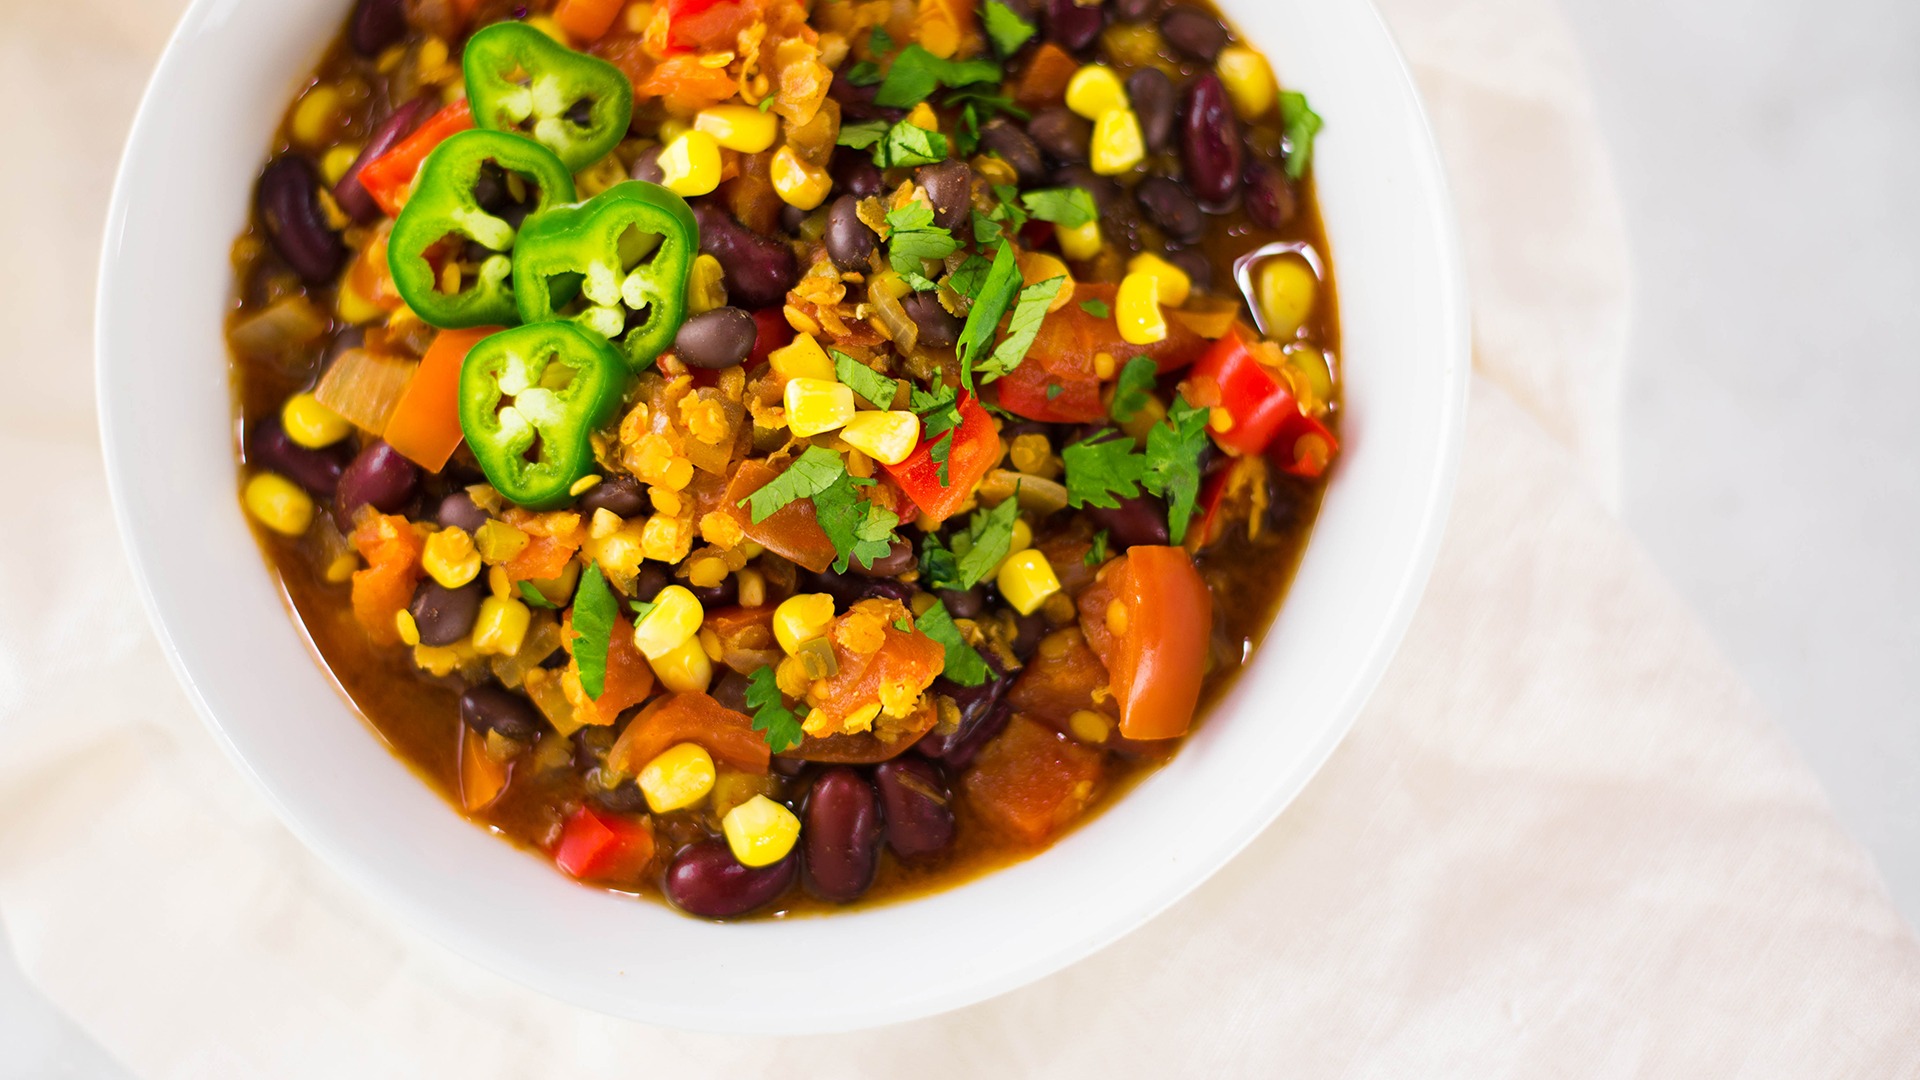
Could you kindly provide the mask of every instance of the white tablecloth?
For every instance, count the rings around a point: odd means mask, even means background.
[[[140,613],[106,506],[91,405],[86,324],[99,225],[123,126],[180,1],[74,0],[0,8],[0,85],[11,143],[31,152],[0,174],[0,293],[12,301],[0,328],[0,454],[15,492],[0,511],[0,908],[23,967],[46,993],[139,1075],[156,1077],[807,1076],[1883,1076],[1920,1075],[1920,952],[1859,847],[1839,831],[1816,785],[1611,515],[1627,275],[1619,226],[1575,53],[1543,0],[1392,0],[1387,10],[1429,96],[1464,216],[1477,301],[1478,371],[1459,501],[1429,594],[1399,657],[1351,736],[1286,816],[1214,880],[1126,941],[1040,984],[942,1018],[851,1036],[772,1040],[691,1036],[605,1018],[535,996],[393,928],[295,842],[221,756],[174,685]]]

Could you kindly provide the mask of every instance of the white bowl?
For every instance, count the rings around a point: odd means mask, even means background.
[[[1273,629],[1233,690],[1173,761],[1092,821],[1040,856],[936,896],[828,917],[715,925],[577,884],[463,819],[393,756],[347,706],[288,613],[238,508],[228,364],[221,326],[232,288],[228,255],[278,118],[346,14],[348,0],[195,0],[161,61],[132,130],[106,226],[97,326],[100,417],[112,497],[145,600],[170,661],[215,736],[308,845],[415,928],[490,968],[549,994],[606,1012],[695,1030],[814,1034],[902,1021],[969,1004],[1040,978],[1112,942],[1195,888],[1277,816],[1342,738],[1393,653],[1420,597],[1440,540],[1460,446],[1469,360],[1463,277],[1440,166],[1411,81],[1380,19],[1365,0],[1228,0],[1227,11],[1328,120],[1315,160],[1337,274],[1344,340],[1345,447],[1297,578]],[[966,941],[956,966],[894,963],[903,943]],[[740,994],[739,989],[805,972],[805,995]]]

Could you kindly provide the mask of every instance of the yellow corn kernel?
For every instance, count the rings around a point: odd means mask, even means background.
[[[320,402],[310,393],[301,393],[288,398],[282,408],[281,417],[283,427],[290,438],[298,445],[313,449],[328,447],[346,437],[352,430],[351,423]]]
[[[662,185],[681,196],[694,196],[712,193],[719,184],[722,165],[719,145],[712,135],[704,131],[688,130],[666,143],[657,160],[663,174]]]
[[[1056,227],[1056,234],[1061,250],[1066,257],[1078,261],[1089,260],[1098,255],[1102,247],[1103,240],[1098,220],[1090,220],[1077,227]]]
[[[690,270],[687,285],[687,306],[689,314],[697,315],[726,305],[727,297],[723,279],[724,271],[717,258],[710,254],[702,253],[696,257]]]
[[[869,411],[856,414],[841,430],[840,437],[851,446],[886,465],[898,465],[910,456],[919,442],[921,427],[919,417],[910,411]]]
[[[329,142],[335,131],[341,112],[342,96],[338,88],[332,84],[322,83],[309,90],[296,105],[289,126],[289,134],[293,142],[304,147],[316,148]]]
[[[961,28],[956,21],[953,6],[941,0],[919,0],[914,21],[917,40],[929,52],[941,59],[951,59],[959,49],[962,38]],[[973,24],[970,15],[967,24]]]
[[[261,472],[251,478],[244,489],[243,502],[250,513],[267,528],[287,536],[303,536],[314,517],[314,502],[307,492],[291,481],[275,473]]]
[[[1014,436],[1009,444],[1008,460],[1016,472],[1038,475],[1047,468],[1053,449],[1051,442],[1047,435],[1036,432],[1029,432]],[[1111,377],[1111,372],[1101,376],[1101,357],[1106,357],[1108,369],[1112,367],[1112,357],[1108,354],[1102,353],[1095,356],[1095,374],[1102,378]]]
[[[1312,313],[1316,298],[1318,283],[1313,271],[1303,260],[1293,257],[1269,259],[1260,269],[1256,283],[1256,294],[1264,324],[1265,335],[1270,339],[1283,342],[1295,337]]]
[[[827,171],[804,160],[788,144],[776,152],[770,166],[771,184],[783,201],[801,210],[813,210],[823,202],[832,185],[832,179]]]
[[[1127,264],[1128,273],[1145,274],[1154,278],[1157,284],[1157,295],[1160,303],[1172,307],[1179,307],[1185,303],[1191,294],[1191,280],[1189,275],[1179,267],[1150,252],[1144,252],[1133,257]]]
[[[654,660],[663,657],[695,637],[704,619],[704,612],[699,600],[684,586],[668,585],[652,600],[655,606],[644,616],[637,620],[634,630],[634,644],[648,660]]]
[[[1154,344],[1167,336],[1167,326],[1158,298],[1157,279],[1144,273],[1127,273],[1120,283],[1115,302],[1115,317],[1122,338],[1130,344],[1141,345]]]
[[[1112,723],[1105,715],[1091,710],[1077,710],[1069,716],[1068,725],[1070,731],[1076,739],[1089,744],[1098,745],[1106,742],[1111,735]]]
[[[868,284],[869,293],[882,293],[896,300],[900,299],[913,291],[912,286],[890,268],[872,276]]]
[[[1256,51],[1241,45],[1224,48],[1216,59],[1216,70],[1240,118],[1244,120],[1253,120],[1268,111],[1274,105],[1277,89],[1271,68],[1264,57]]]
[[[531,15],[524,20],[526,24],[539,30],[553,40],[563,46],[572,47],[568,36],[562,28],[552,17],[545,15]]]
[[[351,270],[339,280],[335,303],[336,312],[342,321],[356,326],[365,325],[388,317],[388,312],[364,296],[361,291],[353,286],[353,275]]]
[[[778,134],[779,117],[748,105],[718,105],[701,110],[694,118],[693,129],[710,134],[721,147],[750,154],[763,152],[772,146]]]
[[[769,866],[786,857],[795,845],[800,829],[800,821],[787,807],[757,793],[753,798],[729,811],[721,823],[733,856],[744,866],[755,867]]]
[[[854,417],[856,409],[851,388],[836,381],[813,378],[797,378],[789,381],[785,388],[783,401],[789,429],[794,436],[804,438],[838,429]]]
[[[1016,518],[1010,539],[1008,554],[1002,558],[1000,562],[990,569],[987,576],[995,578],[1014,556],[1032,547],[1032,528],[1024,519]]]
[[[913,126],[929,131],[939,131],[938,116],[927,102],[923,101],[914,106],[905,118],[905,122]]]
[[[323,156],[321,162],[321,172],[328,186],[336,185],[358,157],[362,149],[359,144],[346,143],[331,147]]]
[[[458,527],[447,527],[429,536],[424,543],[421,558],[422,568],[439,584],[449,589],[457,589],[473,581],[481,569],[482,559],[470,535]]]
[[[420,644],[420,636],[417,622],[409,609],[401,609],[395,613],[394,621],[396,630],[403,644],[412,647]]]
[[[995,579],[1002,596],[1023,615],[1034,613],[1053,593],[1060,591],[1060,583],[1046,556],[1035,548],[1012,553],[1003,563]]]
[[[768,357],[773,373],[785,379],[807,378],[832,381],[835,377],[833,363],[812,334],[800,334],[788,345],[772,350]]]
[[[677,563],[691,550],[694,529],[690,521],[656,512],[643,526],[641,534],[641,548],[647,558],[666,563]]]
[[[728,573],[726,562],[717,556],[707,555],[691,560],[688,567],[688,581],[691,586],[703,589],[717,587],[725,581]]]
[[[772,620],[773,630],[777,641],[785,652],[792,654],[804,643],[824,634],[835,615],[834,598],[828,593],[803,593],[789,597],[776,608]]]
[[[1144,139],[1136,115],[1131,109],[1121,108],[1104,113],[1096,120],[1089,151],[1091,167],[1099,175],[1117,175],[1135,168],[1145,157]]]
[[[1096,377],[1105,380],[1113,377],[1116,370],[1117,362],[1110,353],[1100,352],[1095,355],[1093,368]]]
[[[1115,70],[1104,65],[1092,64],[1079,68],[1070,79],[1065,92],[1065,103],[1072,111],[1089,120],[1097,120],[1108,113],[1129,107],[1129,101],[1123,83]]]
[[[747,567],[736,574],[737,581],[738,601],[741,606],[749,608],[759,607],[765,602],[766,584],[764,575],[758,570]]]
[[[343,584],[350,581],[353,573],[360,569],[360,561],[353,553],[342,552],[331,559],[323,569],[323,576],[326,581],[335,584]]]
[[[583,564],[576,560],[568,563],[556,577],[545,579],[532,580],[527,582],[544,598],[559,608],[564,608],[569,605],[577,587]]]
[[[474,650],[482,655],[513,656],[520,650],[530,624],[531,612],[527,605],[517,600],[500,596],[489,596],[482,601],[471,637]]]
[[[705,692],[710,686],[713,673],[712,662],[696,634],[661,657],[648,659],[655,675],[667,690],[675,692]]]
[[[1026,251],[1016,257],[1017,265],[1021,272],[1023,285],[1032,285],[1057,277],[1064,278],[1063,282],[1047,309],[1049,314],[1060,310],[1072,301],[1075,290],[1075,280],[1065,261],[1046,252]]]
[[[530,542],[530,537],[523,531],[509,523],[498,519],[491,519],[479,527],[474,537],[476,547],[485,562],[491,565],[512,561]]]
[[[655,757],[640,769],[635,781],[645,796],[649,807],[656,813],[664,813],[697,805],[709,795],[716,780],[716,768],[708,750],[696,743],[687,742],[675,744]]]

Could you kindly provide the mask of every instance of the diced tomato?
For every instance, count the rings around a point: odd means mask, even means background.
[[[777,605],[766,604],[758,607],[730,607],[706,612],[702,630],[712,630],[720,645],[722,663],[742,674],[750,674],[760,668],[777,664],[784,657],[772,631],[771,620]]]
[[[1259,352],[1273,349],[1275,361],[1279,353],[1267,342],[1251,342],[1248,331],[1238,325],[1211,346],[1191,371],[1191,378],[1217,388],[1218,405],[1226,409],[1233,422],[1226,432],[1213,430],[1213,438],[1222,446],[1245,455],[1267,454],[1277,468],[1292,475],[1314,478],[1322,474],[1339,446],[1331,431],[1319,420],[1306,414],[1285,380],[1271,363],[1263,362]]]
[[[1066,86],[1080,65],[1070,52],[1050,42],[1045,42],[1037,48],[1016,82],[1013,93],[1016,103],[1025,109],[1034,110],[1063,104]]]
[[[546,581],[561,575],[579,547],[579,543],[566,538],[536,535],[531,537],[528,544],[512,559],[501,566],[511,581]]]
[[[624,710],[646,700],[653,690],[655,679],[651,666],[633,643],[633,627],[625,617],[616,615],[608,644],[605,673],[601,697],[594,699],[583,696],[573,700],[575,720],[584,725],[604,726],[613,724]],[[577,635],[572,630],[572,609],[566,615],[563,638],[568,654],[572,654]],[[578,663],[570,660],[570,669],[577,679]]]
[[[370,641],[380,645],[398,644],[400,639],[395,622],[396,615],[410,604],[416,587],[423,573],[419,562],[425,541],[404,516],[368,515],[353,532],[351,541],[369,565],[352,574],[351,604]]]
[[[1040,363],[1024,363],[992,384],[998,406],[1024,418],[1051,423],[1083,423],[1099,421],[1107,417],[1107,409],[1101,400],[1101,383],[1096,379],[1062,379],[1051,374]]]
[[[656,7],[654,18],[647,31],[648,37],[657,47],[660,54],[691,51],[710,52],[734,48],[740,32],[762,18],[762,5],[751,0],[668,0]]]
[[[365,165],[359,175],[360,181],[374,200],[388,216],[398,215],[404,195],[426,157],[445,139],[458,132],[475,127],[467,98],[462,97],[429,118],[409,136],[384,154]]]
[[[769,767],[770,751],[763,735],[753,729],[750,717],[725,707],[705,693],[685,692],[664,695],[650,704],[633,719],[608,753],[607,766],[630,776],[671,746],[691,741],[707,749],[713,757],[744,771],[765,775]]]
[[[1133,739],[1164,739],[1183,735],[1191,727],[1212,635],[1212,596],[1183,547],[1135,546],[1109,565],[1098,581],[1078,599],[1081,626],[1091,648],[1107,665],[1112,693],[1119,703],[1121,735]]]
[[[814,701],[836,726],[848,716],[877,702],[905,714],[944,668],[945,648],[916,629],[903,631],[896,623],[911,616],[902,601],[889,599],[863,599],[833,621],[828,632],[838,666],[835,674],[815,684]],[[875,728],[887,726],[884,719],[875,719]]]
[[[770,307],[754,312],[753,316],[757,330],[756,339],[746,366],[751,369],[766,362],[771,352],[792,342],[796,336],[781,307]]]
[[[575,880],[608,883],[630,882],[638,878],[652,861],[656,848],[651,828],[642,821],[597,812],[582,805],[567,818],[553,853],[555,864]]]
[[[1116,716],[1118,709],[1110,694],[1096,703],[1095,693],[1110,682],[1108,670],[1080,630],[1071,627],[1053,632],[1019,673],[1007,694],[1008,703],[1017,711],[1032,715],[1059,729],[1064,729],[1074,712],[1087,709]]]
[[[971,768],[962,776],[962,786],[974,810],[991,826],[1023,844],[1042,844],[1077,819],[1092,802],[1100,787],[1104,769],[1102,753],[1065,738],[1033,719],[1016,713],[1009,721],[1006,729],[983,747]]]
[[[1114,358],[1116,371],[1137,355],[1153,358],[1159,371],[1163,373],[1189,365],[1202,355],[1209,343],[1178,319],[1167,319],[1167,337],[1147,346],[1126,343],[1111,312],[1118,292],[1116,285],[1086,282],[1076,284],[1072,302],[1046,315],[1021,367],[1038,364],[1060,380],[1095,378],[1096,356],[1104,353]],[[1091,300],[1105,305],[1110,313],[1102,318],[1081,306]]]
[[[776,554],[816,572],[824,572],[837,559],[837,550],[817,522],[815,507],[810,499],[795,499],[759,522],[752,521],[751,504],[739,505],[780,474],[762,460],[750,459],[741,463],[728,486],[721,510],[736,519],[746,536]]]
[[[933,448],[940,438],[923,438],[918,447],[901,464],[883,466],[894,482],[930,519],[944,520],[955,512],[968,500],[979,481],[999,462],[1002,452],[1002,442],[990,416],[971,395],[962,391],[957,402],[962,422],[952,430],[946,463],[946,481],[942,483],[940,467],[933,459]]]
[[[475,813],[492,804],[506,787],[510,774],[510,763],[497,761],[486,751],[485,738],[466,725],[460,724],[459,791],[462,808],[469,813]]]

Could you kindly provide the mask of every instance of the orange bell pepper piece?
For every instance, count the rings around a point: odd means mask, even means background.
[[[439,472],[463,439],[458,412],[458,387],[463,360],[473,346],[499,328],[487,327],[441,331],[429,346],[410,383],[399,398],[382,437],[401,454],[431,472]]]

